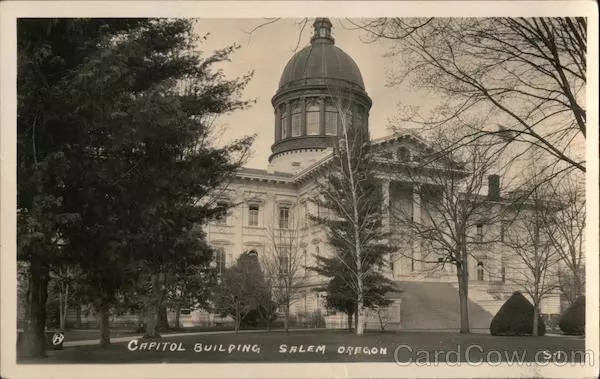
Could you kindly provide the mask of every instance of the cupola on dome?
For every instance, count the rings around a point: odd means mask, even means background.
[[[334,39],[331,35],[332,24],[328,18],[317,18],[313,25],[315,30],[310,44],[295,54],[288,62],[283,71],[279,84],[280,89],[298,84],[309,84],[316,83],[320,80],[337,80],[345,82],[350,85],[357,85],[364,90],[364,84],[362,76],[358,67],[354,60],[341,49],[334,45]]]

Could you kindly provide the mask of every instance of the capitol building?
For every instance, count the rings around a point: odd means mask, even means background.
[[[207,240],[216,250],[215,265],[219,271],[233,264],[242,252],[253,250],[260,256],[272,254],[279,242],[275,236],[283,230],[294,235],[294,248],[303,261],[297,269],[302,271],[303,287],[292,302],[290,314],[308,314],[320,309],[330,327],[344,327],[343,314],[325,310],[325,294],[316,290],[327,281],[307,268],[315,265],[315,257],[332,254],[324,228],[311,221],[309,215],[323,215],[327,210],[319,209],[309,200],[315,196],[318,179],[331,168],[333,149],[341,132],[341,117],[338,104],[344,104],[344,118],[351,127],[369,131],[369,113],[373,105],[357,63],[335,43],[330,19],[316,18],[310,44],[293,55],[283,70],[277,90],[271,100],[273,108],[273,141],[266,169],[241,168],[231,183],[220,193],[218,201],[224,205],[233,205],[224,216],[205,225]],[[413,329],[458,328],[458,296],[454,266],[423,263],[422,245],[417,241],[406,241],[402,251],[411,253],[389,257],[389,262],[379,270],[397,284],[400,292],[389,295],[393,302],[389,308],[390,328]],[[371,140],[371,149],[376,156],[394,163],[394,169],[377,174],[384,196],[386,209],[399,208],[411,214],[414,219],[419,219],[424,211],[418,184],[404,175],[403,169],[428,148],[427,142],[412,132],[407,131]],[[507,255],[500,246],[491,249],[488,245],[482,252],[474,252],[469,264],[471,328],[488,328],[490,320],[513,290],[506,278],[511,275],[504,264]],[[490,175],[487,195],[492,200],[500,199],[499,176]],[[542,304],[542,313],[560,314],[557,298]],[[484,237],[499,231],[486,225],[482,230],[472,230]],[[189,317],[203,319],[217,317],[195,310]],[[383,220],[392,233],[401,233],[390,220]]]

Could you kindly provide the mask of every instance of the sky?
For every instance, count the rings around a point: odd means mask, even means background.
[[[246,166],[256,168],[266,168],[274,135],[274,124],[273,109],[270,101],[276,91],[280,76],[287,62],[293,55],[300,36],[299,50],[308,44],[313,31],[311,18],[301,35],[300,19],[283,19],[260,28],[249,34],[252,29],[268,20],[258,19],[199,19],[195,30],[201,35],[210,33],[208,39],[200,45],[200,49],[208,52],[236,43],[242,47],[231,56],[231,61],[220,66],[226,75],[232,77],[254,70],[254,76],[244,92],[245,99],[256,99],[256,103],[248,110],[237,111],[219,118],[217,122],[225,131],[222,136],[222,143],[254,132],[257,136],[253,146],[253,152]],[[386,87],[386,78],[391,64],[383,55],[386,51],[385,46],[378,42],[366,44],[363,32],[349,29],[353,27],[346,19],[332,19],[335,44],[354,59],[361,71],[367,92],[373,101],[370,116],[370,128],[371,138],[378,138],[389,134],[389,121],[398,111],[398,101],[416,106],[429,103],[425,95],[412,89],[407,85],[403,87]]]

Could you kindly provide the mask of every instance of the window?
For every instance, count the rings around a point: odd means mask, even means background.
[[[283,275],[288,275],[289,271],[289,258],[287,254],[288,248],[286,247],[282,249],[284,250],[284,252],[280,257],[280,264],[279,271],[280,275],[285,276]]]
[[[307,131],[307,135],[319,135],[320,131],[320,108],[318,104],[314,102],[308,104],[306,112]]]
[[[501,281],[503,284],[506,280],[506,270],[505,266],[502,266],[501,269]]]
[[[279,210],[279,227],[283,229],[288,229],[289,227],[289,208],[287,207],[280,207]]]
[[[507,222],[504,220],[501,221],[500,230],[500,242],[504,242],[505,240],[505,235],[507,226]]]
[[[354,120],[353,120],[356,127],[359,128],[363,127],[364,118],[363,115],[363,110],[361,106],[357,107],[355,115]]]
[[[305,249],[303,249],[304,268],[304,277],[306,278],[308,274],[308,257],[307,250]]]
[[[345,114],[344,121],[346,123],[346,127],[351,128],[353,124],[353,115],[351,109],[345,109],[347,110],[343,113]]]
[[[483,226],[482,224],[478,224],[476,225],[477,231],[477,239],[478,241],[482,241],[483,239]]]
[[[478,262],[477,265],[477,280],[479,281],[483,281],[484,279],[484,271],[483,264],[482,262]]]
[[[258,226],[259,224],[259,205],[253,204],[252,203],[249,207],[249,211],[248,224],[250,226]]]
[[[304,227],[308,227],[310,217],[308,209],[308,204],[305,202],[302,207],[303,215],[303,225]]]
[[[292,132],[291,136],[293,137],[297,137],[301,135],[301,121],[302,117],[301,112],[301,108],[299,104],[295,103],[292,109]]]
[[[283,139],[287,138],[287,112],[284,105],[282,110],[281,117],[281,138]]]
[[[216,269],[217,269],[218,274],[222,274],[224,271],[226,267],[226,252],[224,247],[218,247],[215,252]]]
[[[216,207],[218,212],[215,220],[218,225],[227,225],[227,212],[228,204],[224,202],[218,202]]]
[[[398,160],[403,161],[401,162],[406,162],[410,161],[410,153],[409,149],[403,146],[402,146],[398,148],[397,154],[398,156]]]
[[[338,115],[337,108],[332,104],[326,106],[325,113],[325,134],[328,135],[333,135],[333,136],[337,135],[338,121]]]
[[[320,254],[320,250],[319,246],[315,246],[315,253],[316,257],[320,257],[321,256]]]

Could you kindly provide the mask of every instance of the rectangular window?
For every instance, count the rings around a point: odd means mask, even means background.
[[[217,215],[216,220],[215,220],[218,225],[227,225],[227,204],[223,202],[218,202],[217,205],[218,214]]]
[[[319,135],[320,131],[319,129],[319,125],[320,113],[317,106],[317,108],[313,111],[310,107],[307,113],[307,121],[306,119],[307,125],[307,134],[310,135]]]
[[[337,135],[338,121],[338,116],[337,111],[329,111],[327,112],[326,113],[326,118],[325,122],[326,126],[325,131],[326,135]]]
[[[218,273],[221,274],[223,273],[226,267],[226,252],[224,247],[218,247],[215,252],[216,268]]]
[[[301,113],[294,113],[292,116],[292,137],[297,137],[301,135]]]
[[[477,232],[477,239],[478,241],[482,241],[483,239],[483,226],[482,224],[478,224],[477,226],[476,224]]]
[[[257,205],[251,205],[249,206],[249,210],[248,225],[251,226],[258,226],[259,224],[259,206]]]
[[[289,208],[287,207],[280,207],[279,212],[279,227],[283,229],[288,229],[289,227]]]
[[[283,248],[285,253],[281,255],[280,260],[280,265],[279,269],[280,275],[288,275],[289,271],[289,261],[288,257],[286,253],[288,249],[287,248]]]
[[[308,257],[307,250],[305,249],[303,250],[304,266],[304,277],[306,278],[308,274]]]

